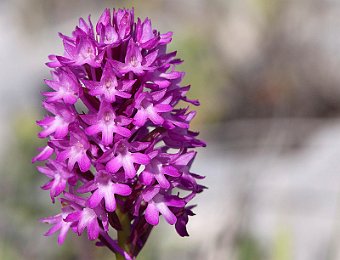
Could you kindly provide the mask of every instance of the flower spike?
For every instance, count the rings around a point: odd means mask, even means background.
[[[150,18],[134,20],[134,10],[124,9],[113,10],[105,9],[96,24],[92,24],[90,17],[86,20],[80,18],[79,23],[70,36],[60,34],[65,51],[62,55],[50,54],[47,65],[51,70],[51,79],[44,80],[49,90],[43,93],[43,106],[47,115],[36,123],[43,128],[38,134],[38,138],[47,139],[47,143],[32,160],[32,164],[38,161],[44,163],[36,168],[49,179],[41,188],[49,191],[52,202],[60,201],[61,207],[60,213],[40,220],[52,226],[45,235],[49,236],[58,232],[58,243],[62,245],[68,232],[73,232],[79,235],[86,233],[89,240],[96,240],[98,246],[105,246],[115,253],[118,259],[135,259],[145,244],[153,228],[159,224],[159,220],[163,218],[168,224],[173,225],[180,236],[188,236],[187,224],[193,213],[194,206],[189,204],[196,194],[201,193],[206,187],[198,183],[203,177],[190,170],[196,155],[197,147],[204,147],[205,143],[197,138],[198,133],[190,131],[190,125],[196,113],[187,107],[180,108],[178,104],[182,101],[199,106],[199,101],[188,99],[186,95],[191,87],[180,84],[185,73],[175,69],[182,61],[176,57],[176,52],[167,52],[166,47],[172,40],[172,32],[162,34],[153,28]],[[111,239],[112,229],[116,231],[118,240]]]

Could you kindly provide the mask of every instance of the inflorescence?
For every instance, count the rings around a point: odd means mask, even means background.
[[[60,34],[64,47],[64,56],[50,55],[48,65],[52,70],[52,78],[44,81],[52,90],[42,93],[45,98],[42,104],[49,114],[36,123],[44,129],[37,135],[41,138],[48,138],[47,144],[32,161],[45,161],[44,165],[36,168],[50,179],[42,188],[49,191],[53,204],[57,196],[61,206],[61,212],[54,216],[45,218],[41,221],[53,225],[45,235],[50,235],[59,231],[58,243],[62,245],[69,230],[81,235],[86,228],[89,240],[98,240],[97,245],[107,246],[118,255],[127,259],[134,259],[143,247],[153,227],[158,225],[160,214],[170,225],[174,225],[180,236],[188,236],[186,228],[188,217],[194,215],[192,211],[193,206],[188,204],[196,194],[202,192],[205,187],[196,182],[203,177],[189,171],[196,154],[195,148],[205,146],[204,142],[197,139],[198,133],[189,130],[190,123],[196,114],[188,108],[178,108],[177,104],[181,101],[197,106],[199,101],[187,99],[186,94],[191,86],[180,86],[184,73],[174,68],[183,61],[175,57],[177,52],[167,52],[166,48],[172,39],[172,33],[161,34],[152,28],[150,19],[134,21],[134,11],[125,9],[113,10],[113,16],[107,8],[100,17],[94,29],[89,16],[88,23],[82,18],[70,37]],[[110,229],[117,230],[118,240],[112,239],[108,233]]]

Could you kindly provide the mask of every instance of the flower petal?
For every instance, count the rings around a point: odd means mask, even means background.
[[[115,185],[114,183],[114,187],[113,189],[115,194],[121,195],[122,196],[126,196],[130,195],[132,191],[130,187],[128,185],[116,183]]]
[[[150,163],[150,159],[148,155],[140,153],[135,153],[131,154],[132,157],[134,162],[139,164],[146,165]]]
[[[85,154],[87,153],[83,153],[78,161],[78,165],[79,165],[81,171],[84,172],[88,171],[89,170],[91,166],[91,162],[87,155]]]
[[[171,225],[175,224],[177,220],[176,216],[175,216],[167,206],[165,203],[161,202],[162,203],[157,203],[157,208],[161,214],[162,214],[166,221]]]
[[[159,212],[157,208],[153,203],[149,203],[145,211],[145,218],[148,223],[154,226],[158,224],[159,222]]]
[[[94,208],[97,207],[103,198],[104,196],[103,192],[99,189],[97,189],[91,196],[88,200],[87,203],[90,208]]]
[[[116,173],[122,166],[123,165],[122,162],[122,158],[120,156],[116,156],[118,157],[115,157],[107,163],[106,168],[107,171],[112,173]]]

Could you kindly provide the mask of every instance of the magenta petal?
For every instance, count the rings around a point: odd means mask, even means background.
[[[134,117],[134,123],[138,126],[143,126],[145,123],[147,119],[147,113],[143,110],[139,110]]]
[[[90,181],[86,183],[82,186],[77,189],[77,192],[82,193],[87,193],[95,189],[96,189],[97,186],[95,182],[94,181]]]
[[[98,96],[102,94],[103,93],[102,89],[96,87],[91,84],[89,83],[91,82],[88,82],[86,83],[88,88],[92,88],[92,87],[94,88],[89,91],[89,94],[93,96],[97,96],[98,94]]]
[[[190,152],[186,153],[182,155],[178,158],[176,159],[175,163],[178,165],[186,165],[196,156],[196,152]]]
[[[114,184],[114,192],[119,195],[126,196],[130,195],[132,191],[130,187],[128,185],[122,184],[116,183],[118,184]]]
[[[100,131],[101,133],[101,127],[98,125],[93,125],[91,126],[90,126],[85,129],[85,133],[89,135],[94,135],[99,133]]]
[[[154,81],[159,87],[160,88],[168,88],[171,84],[171,82],[167,80],[156,80]]]
[[[53,184],[50,191],[51,198],[55,197],[59,195],[65,190],[66,184],[66,180],[62,179],[58,180],[55,179],[53,182]]]
[[[72,94],[66,94],[68,95],[64,95],[63,100],[66,102],[64,103],[70,104],[74,104],[76,103],[78,98],[76,98],[78,97]]]
[[[174,215],[166,205],[165,203],[157,203],[157,208],[159,211],[163,216],[167,222],[171,225],[175,224],[177,220],[176,216]]]
[[[123,161],[123,166],[125,173],[125,175],[129,178],[133,178],[136,174],[136,170],[131,159],[127,159]]]
[[[54,174],[54,171],[52,170],[48,167],[41,166],[37,166],[38,171],[51,178],[53,178]]]
[[[38,137],[41,138],[45,138],[51,134],[55,131],[55,128],[49,127],[47,128],[42,131],[38,133]]]
[[[158,114],[153,110],[149,110],[151,111],[148,111],[148,116],[151,121],[155,124],[157,125],[161,125],[164,121],[164,119]]]
[[[103,12],[98,20],[96,27],[96,30],[98,34],[100,33],[102,26],[105,26],[109,24],[111,20],[111,18],[110,9],[106,8]]]
[[[70,158],[69,156],[68,163],[68,168],[71,172],[72,170],[73,169],[75,164],[77,161],[77,157],[73,156],[71,156]]]
[[[132,157],[134,162],[139,164],[146,165],[150,163],[150,159],[148,155],[140,153],[135,153],[131,154]]]
[[[156,59],[158,55],[158,50],[155,51],[149,54],[145,57],[146,63],[145,65],[150,66]]]
[[[98,223],[97,219],[95,219],[91,221],[88,226],[88,236],[89,240],[94,240],[98,238],[100,229]]]
[[[60,229],[61,229],[62,225],[62,222],[58,222],[60,223],[57,223],[48,230],[44,235],[47,236],[53,235],[55,233]]]
[[[105,208],[106,206],[107,211],[111,212],[115,211],[116,207],[116,201],[114,195],[111,191],[111,189],[106,189],[104,192],[105,204]]]
[[[85,154],[81,155],[80,159],[78,161],[79,166],[81,171],[84,172],[88,171],[89,170],[91,166],[91,162],[87,155],[84,153]]]
[[[52,155],[54,151],[55,150],[48,146],[47,146],[43,148],[39,154],[32,159],[32,163],[36,162],[37,161],[42,161],[46,160]]]
[[[93,209],[88,208],[84,208],[81,212],[81,216],[79,220],[77,228],[77,232],[79,235],[83,232],[86,227],[89,227],[90,223],[92,223],[94,219],[97,223],[97,216]]]
[[[153,179],[154,179],[153,174],[148,171],[145,170],[141,173],[140,178],[142,183],[146,185],[150,185],[152,183]]]
[[[157,174],[156,173],[155,178],[159,184],[162,188],[166,189],[170,188],[170,184],[169,182],[163,174]]]
[[[166,203],[168,206],[177,207],[184,207],[185,205],[185,201],[177,197],[173,196],[166,198]]]
[[[165,73],[161,74],[162,77],[168,79],[176,79],[184,76],[184,73],[183,72],[173,71],[169,73]]]
[[[172,109],[172,106],[165,104],[159,104],[155,106],[155,110],[158,112],[168,112],[172,111],[173,107]]]
[[[37,121],[37,123],[39,126],[43,126],[51,124],[55,119],[52,117],[45,117],[44,119]]]
[[[159,212],[157,208],[153,203],[149,203],[145,211],[145,218],[148,223],[154,226],[158,224],[159,222]]]
[[[135,142],[130,144],[132,149],[132,151],[140,151],[148,148],[150,144],[149,142]]]
[[[116,129],[115,130],[117,134],[119,134],[124,137],[130,137],[131,135],[131,131],[129,129],[122,127],[118,126],[114,128]]]
[[[143,199],[147,202],[151,201],[159,192],[160,190],[159,186],[158,188],[153,187],[153,188],[145,190],[143,193]]]
[[[116,94],[116,95],[121,97],[124,98],[130,98],[131,96],[131,94],[124,92],[120,92],[119,90]]]
[[[112,173],[116,173],[122,166],[122,158],[120,156],[116,156],[118,157],[115,157],[110,161],[107,163],[106,168],[107,171]]]
[[[102,129],[102,140],[104,145],[110,145],[113,141],[113,134],[112,127],[108,126],[103,126]]]
[[[50,181],[48,182],[42,186],[40,187],[44,190],[52,189],[51,188],[53,184],[53,181]]]
[[[56,130],[54,136],[55,138],[60,139],[65,137],[68,133],[68,124],[63,124],[65,125],[60,125]]]
[[[180,172],[173,166],[169,165],[167,166],[163,166],[162,168],[164,173],[167,175],[174,177],[179,177],[181,175]]]
[[[161,91],[156,91],[151,94],[152,95],[152,99],[156,101],[160,101],[164,96],[166,94],[166,90],[159,90]]]
[[[105,29],[105,33],[106,35],[104,37],[104,43],[107,44],[113,44],[118,42],[119,41],[119,37],[117,33],[114,28],[115,27],[110,26],[106,26]]]
[[[132,119],[126,117],[120,116],[118,116],[117,119],[118,122],[119,120],[119,125],[125,126],[131,123],[132,121]]]
[[[95,115],[90,114],[88,115],[80,115],[81,119],[86,123],[90,125],[93,125],[97,123],[97,116]],[[85,130],[86,132],[86,129]]]
[[[90,208],[94,208],[97,207],[103,198],[104,196],[100,190],[96,190],[91,196],[88,200],[87,203]]]
[[[137,80],[126,80],[128,81],[123,81],[123,83],[122,90],[125,91],[131,90],[130,89],[134,84]],[[126,92],[122,92],[124,93]]]
[[[61,162],[63,162],[67,160],[70,156],[70,154],[69,150],[65,150],[61,152],[57,155],[57,160]]]
[[[71,223],[64,223],[61,228],[58,237],[57,241],[59,245],[63,244],[66,238],[67,234],[68,231],[71,225]]]
[[[79,211],[78,211],[68,214],[66,218],[65,219],[66,222],[74,222],[79,220],[81,216],[81,212]]]
[[[46,217],[40,219],[38,220],[42,223],[53,224],[59,222],[61,218],[61,214],[58,214],[58,215]]]

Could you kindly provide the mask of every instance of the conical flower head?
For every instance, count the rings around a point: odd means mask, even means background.
[[[167,45],[172,41],[172,32],[162,34],[154,29],[150,19],[135,19],[133,10],[123,9],[115,10],[105,9],[94,27],[89,16],[87,20],[81,18],[78,25],[69,37],[60,33],[65,52],[61,55],[51,54],[47,65],[51,70],[52,78],[44,80],[50,90],[44,93],[43,107],[46,111],[46,116],[36,123],[43,128],[38,137],[47,139],[47,144],[32,161],[46,162],[44,166],[38,166],[38,170],[50,178],[42,188],[49,191],[53,202],[59,200],[62,208],[61,214],[41,220],[54,226],[45,234],[50,235],[60,230],[58,242],[62,244],[69,230],[81,235],[86,229],[90,240],[98,239],[116,253],[123,255],[127,259],[133,259],[144,245],[153,227],[157,225],[161,216],[183,236],[188,236],[186,226],[189,216],[195,215],[192,211],[193,206],[188,204],[196,194],[202,192],[206,188],[197,182],[204,177],[191,172],[190,168],[195,157],[197,148],[205,146],[205,143],[197,139],[197,133],[190,130],[190,124],[197,112],[188,110],[190,106],[179,108],[179,104],[199,105],[199,101],[188,99],[186,95],[191,87],[180,84],[185,73],[175,69],[182,61],[176,57],[176,52],[167,52]],[[125,232],[125,245],[118,244],[109,235],[110,229],[115,229],[118,233]],[[119,245],[129,249],[126,252]]]

